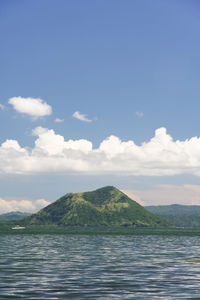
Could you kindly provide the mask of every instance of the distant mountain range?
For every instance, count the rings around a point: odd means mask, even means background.
[[[26,213],[20,212],[16,211],[18,212],[11,212],[3,214],[0,215],[0,221],[2,221],[9,220],[7,221],[16,220],[20,220],[30,215],[30,213]]]
[[[90,192],[76,193],[68,193],[53,203],[44,208],[37,213],[25,218],[25,224],[40,225],[52,225],[54,224],[64,226],[124,226],[147,227],[157,227],[166,225],[166,222],[161,221],[159,217],[155,216],[150,212],[116,188],[111,186],[107,186]]]
[[[150,212],[173,225],[177,227],[194,228],[200,227],[200,206],[189,206],[185,205],[173,204],[174,205],[150,206],[146,206],[146,207]]]

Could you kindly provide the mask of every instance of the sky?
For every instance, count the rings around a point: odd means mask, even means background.
[[[112,185],[122,190],[143,205],[190,204],[200,205],[200,127],[199,122],[200,100],[200,2],[196,0],[170,0],[166,1],[154,0],[42,0],[0,0],[0,184],[0,213],[16,210],[25,211],[36,211],[68,192],[77,192],[93,190],[106,185]]]

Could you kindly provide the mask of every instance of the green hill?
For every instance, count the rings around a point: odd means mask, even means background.
[[[194,205],[191,206],[187,205],[182,205],[175,204],[171,205],[153,206],[148,206],[146,207],[150,212],[168,222],[177,227],[194,228],[200,227],[200,206]]]
[[[68,193],[53,203],[36,213],[25,219],[25,224],[40,225],[52,225],[54,224],[64,226],[118,226],[153,227],[158,227],[166,224],[136,202],[131,199],[126,195],[117,189],[111,186],[107,186],[90,192],[78,193]]]

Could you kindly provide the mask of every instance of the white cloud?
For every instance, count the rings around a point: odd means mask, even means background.
[[[172,204],[193,205],[200,205],[200,185],[168,185],[164,184],[166,185],[158,185],[146,190],[140,190],[124,191],[127,195],[131,197],[132,194],[134,200],[134,195],[137,195],[135,199],[135,200],[139,199],[138,203],[142,203],[142,205],[168,205]]]
[[[67,140],[61,135],[57,134],[52,130],[42,127],[38,127],[33,130],[33,134],[36,138],[34,147],[31,149],[21,147],[17,140],[6,140],[0,147],[0,173],[22,174],[48,172],[63,172],[67,173],[76,172],[80,172],[90,174],[118,174],[139,176],[137,175],[156,176],[187,174],[191,174],[200,176],[200,138],[196,137],[183,141],[175,140],[167,133],[165,128],[160,128],[156,130],[153,138],[139,146],[135,144],[133,140],[127,141],[121,141],[117,136],[111,136],[101,142],[98,148],[94,149],[92,143],[86,139],[74,140],[71,139]]]
[[[0,110],[4,110],[5,106],[2,104],[0,104]]]
[[[60,123],[64,122],[64,119],[57,118],[53,121],[56,123]]]
[[[0,198],[0,214],[16,211],[25,212],[32,212],[30,213],[36,212],[46,206],[50,204],[51,202],[46,201],[45,199],[31,200],[25,199],[21,199],[7,200]]]
[[[142,118],[144,115],[144,113],[140,111],[137,111],[136,114],[137,117]]]
[[[39,98],[25,98],[18,96],[20,97],[13,97],[8,100],[8,103],[12,105],[15,110],[20,113],[28,115],[35,119],[42,117],[47,116],[52,114],[52,110],[51,106]]]
[[[32,153],[38,153],[38,152],[52,156],[53,155],[61,155],[62,159],[66,157],[66,152],[69,151],[73,152],[74,151],[79,151],[83,153],[89,153],[92,149],[92,143],[88,141],[83,139],[77,140],[76,141],[72,140],[65,141],[63,136],[56,134],[55,134],[54,130],[50,130],[46,128],[40,127],[38,127],[33,130],[33,135],[39,136],[35,142],[35,148],[34,148]]]
[[[87,118],[88,117],[84,114],[82,114],[78,111],[74,112],[74,114],[72,116],[77,119],[85,122],[92,122],[92,120]]]

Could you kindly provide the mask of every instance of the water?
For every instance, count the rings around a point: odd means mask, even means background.
[[[66,235],[0,235],[0,299],[89,299],[196,299],[200,299],[200,263],[187,261],[200,258],[200,237],[176,236],[138,236]]]

